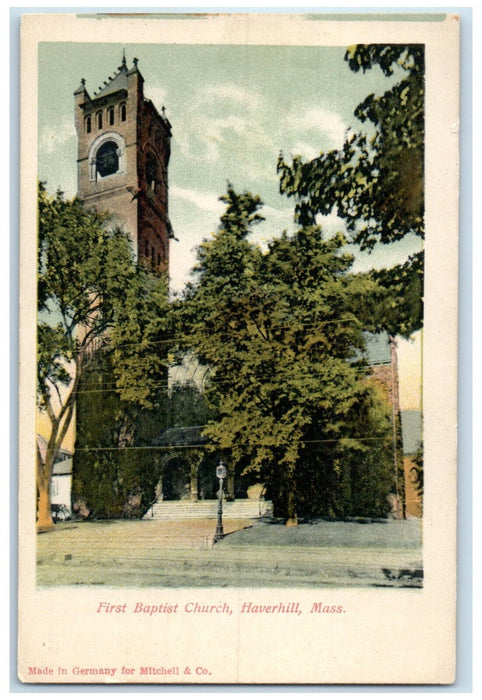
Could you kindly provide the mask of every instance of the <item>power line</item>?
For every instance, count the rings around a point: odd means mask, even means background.
[[[144,341],[140,340],[132,343],[124,343],[114,346],[109,346],[109,341],[100,344],[94,351],[97,351],[107,347],[113,350],[122,349],[135,346],[144,345],[156,345],[182,343],[188,343],[189,336],[174,336],[173,338],[162,340],[154,340]],[[305,328],[314,327],[332,324],[345,323],[361,323],[355,318],[343,318],[339,319],[331,319],[323,321],[305,322],[294,322],[297,327]],[[288,329],[292,328],[292,324],[284,324],[275,326],[270,325],[268,330]],[[71,349],[69,354],[76,354],[87,351],[86,348]],[[230,337],[229,333],[221,337]]]
[[[169,380],[164,381],[150,385],[146,385],[132,384],[121,387],[115,387],[113,382],[110,382],[111,386],[109,388],[95,389],[79,389],[75,395],[102,393],[111,393],[120,392],[129,389],[149,389],[167,387],[172,386],[173,382]],[[277,381],[288,381],[282,375],[268,374],[251,376],[244,377],[247,381],[251,382],[255,380],[262,380],[263,378],[274,379]],[[354,366],[347,363],[346,366],[351,369],[362,372],[367,368],[373,367],[378,365],[367,363]],[[213,379],[208,382],[216,385],[225,384],[230,384],[234,381],[230,379]],[[305,374],[298,374],[296,379],[309,378],[314,378],[322,373],[308,372]],[[287,373],[286,377],[293,377],[293,373]],[[189,382],[195,383],[194,379],[190,378]]]
[[[275,448],[290,444],[294,442],[298,444],[309,444],[336,443],[343,440],[364,441],[391,441],[391,435],[384,437],[348,437],[344,436],[339,438],[316,440],[297,440],[286,442],[282,442],[275,445],[266,442],[256,443],[251,442],[247,443],[237,443],[228,448],[221,448],[217,445],[213,443],[199,443],[186,445],[180,444],[152,446],[104,447],[93,447],[75,448],[75,452],[84,451],[88,452],[99,451],[128,451],[151,450],[163,450],[204,448],[231,449],[241,447],[270,447]]]

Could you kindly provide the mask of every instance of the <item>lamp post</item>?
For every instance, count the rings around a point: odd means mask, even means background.
[[[226,476],[227,472],[226,468],[221,459],[220,462],[216,469],[216,475],[219,480],[218,508],[217,515],[217,523],[215,535],[214,542],[216,542],[224,537],[223,525],[222,520],[222,501],[223,485],[223,481]]]

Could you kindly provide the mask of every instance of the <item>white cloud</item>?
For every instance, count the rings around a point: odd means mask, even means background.
[[[198,91],[197,98],[200,103],[207,104],[219,103],[220,99],[235,104],[242,105],[250,109],[257,110],[260,108],[261,98],[257,93],[247,90],[237,85],[228,83],[217,85],[208,85],[204,86]]]
[[[299,120],[299,128],[309,129],[319,131],[323,133],[328,133],[336,140],[343,137],[348,126],[338,114],[322,108],[312,108],[303,113]]]
[[[336,113],[321,107],[311,107],[305,109],[297,108],[296,112],[292,112],[288,118],[288,129],[293,133],[299,134],[308,132],[312,135],[323,135],[328,141],[328,148],[341,147],[345,139],[346,131],[349,125],[345,123],[341,117]],[[316,147],[311,147],[311,151],[316,151],[316,155],[327,146],[322,144]],[[306,140],[298,144],[310,148],[309,144]],[[291,150],[295,150],[294,146]]]
[[[64,119],[59,125],[50,125],[40,133],[39,140],[39,147],[42,152],[47,155],[59,150],[71,139],[76,137],[75,127],[72,120]]]
[[[259,212],[267,219],[279,221],[285,221],[289,217],[293,217],[293,211],[292,207],[288,207],[281,209],[275,208],[268,205],[264,205]]]
[[[346,222],[333,211],[329,214],[325,215],[318,214],[316,217],[316,223],[320,225],[325,229],[328,229],[333,232],[338,231],[344,232],[346,227]]]
[[[210,118],[198,111],[196,122],[186,120],[181,126],[177,123],[176,132],[176,138],[174,146],[184,158],[194,158],[199,159],[200,155],[206,162],[215,163],[221,158],[221,149],[228,149],[239,148],[240,143],[244,148],[248,140],[252,139],[255,128],[250,120],[245,117],[229,114],[219,118]],[[232,154],[228,157],[232,159]]]
[[[219,214],[224,210],[225,205],[219,201],[219,196],[210,192],[206,192],[197,190],[175,187],[170,187],[169,191],[171,198],[178,198],[187,201],[203,211]]]
[[[146,97],[151,100],[154,104],[157,110],[160,112],[163,106],[168,107],[167,102],[167,93],[163,88],[154,86],[150,86],[146,92]]]
[[[181,249],[181,247],[173,244],[170,248],[170,260],[169,269],[170,287],[171,293],[181,293],[190,279],[190,272],[196,261],[196,256],[194,248],[189,250]]]
[[[208,125],[208,134],[212,130],[213,133],[221,133],[225,130],[232,131],[239,135],[245,133],[249,127],[249,123],[247,119],[233,115],[230,116],[214,120]]]
[[[202,135],[199,135],[201,143],[207,148],[206,158],[212,162],[216,162],[219,158],[220,154],[219,150],[221,145],[227,145],[232,135],[236,137],[248,136],[248,121],[244,118],[232,115],[223,118],[207,121],[205,130]]]
[[[290,155],[293,157],[297,155],[301,156],[307,160],[311,160],[315,158],[320,155],[320,148],[317,148],[305,142],[298,142],[292,146],[290,150]]]

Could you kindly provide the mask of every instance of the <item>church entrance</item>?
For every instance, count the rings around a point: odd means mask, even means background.
[[[171,453],[164,463],[163,472],[158,491],[162,494],[162,501],[174,501],[185,500],[196,501],[213,500],[218,498],[219,481],[216,475],[216,467],[219,462],[219,456],[212,454],[204,454],[202,450],[192,450],[189,455],[182,453]],[[224,498],[232,501],[236,497],[246,498],[246,488],[245,479],[235,479],[234,473],[228,467],[228,474],[223,486]]]
[[[191,491],[190,484],[190,464],[185,460],[177,458],[172,458],[166,463],[162,480],[162,490],[163,500],[169,501],[182,500],[186,500],[190,498]]]

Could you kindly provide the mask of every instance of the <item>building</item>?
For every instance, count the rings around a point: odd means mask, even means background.
[[[373,370],[373,378],[387,397],[392,410],[394,472],[395,476],[395,492],[392,498],[392,507],[394,514],[400,517],[422,517],[422,498],[416,483],[416,464],[415,460],[418,452],[422,445],[422,415],[420,410],[401,410],[399,394],[398,369],[398,364],[395,340],[384,333],[369,336],[367,343],[367,352],[370,364]]]
[[[422,416],[420,411],[416,410],[402,410],[401,417],[403,441],[403,454],[405,485],[406,509],[407,516],[421,517],[423,508],[422,498],[423,484],[423,471],[420,473],[420,467],[417,463],[422,445]],[[419,473],[422,479],[416,478]]]
[[[74,93],[74,108],[77,137],[77,160],[78,196],[87,209],[109,213],[108,229],[120,228],[129,235],[135,260],[150,267],[156,273],[169,273],[169,242],[173,235],[168,213],[168,169],[170,157],[171,125],[165,114],[164,106],[158,111],[152,102],[144,96],[144,79],[139,69],[137,57],[129,67],[124,53],[120,64],[95,91],[89,90],[83,78]],[[87,402],[76,400],[76,425],[90,421],[94,425],[99,419]],[[79,441],[74,462],[74,492],[79,469]],[[118,445],[126,446],[133,437],[128,431],[118,441]],[[74,510],[81,508],[74,498]],[[94,353],[103,346],[101,341]],[[91,368],[97,367],[93,361]],[[88,372],[84,376],[88,382]]]
[[[186,518],[188,510],[186,505],[175,510],[171,501],[209,502],[216,498],[217,486],[213,456],[206,456],[202,446],[207,442],[198,426],[172,428],[163,431],[154,443],[166,448],[163,476],[159,484],[157,501],[145,517],[164,518],[175,517],[177,512]],[[402,431],[396,341],[385,332],[376,334],[367,333],[365,359],[372,371],[371,378],[387,399],[392,411],[391,421],[393,430],[390,457],[393,462],[393,491],[390,495],[391,515],[400,519],[406,515],[421,515],[416,502],[416,495],[411,485],[410,468],[414,465],[405,458],[406,452],[410,447],[405,444],[406,434]],[[225,495],[230,502],[237,500],[240,509],[242,504],[255,500],[266,510],[272,505],[264,499],[263,484],[255,483],[237,473],[228,464],[228,472],[225,484]],[[206,372],[193,357],[186,359],[183,365],[176,368],[176,381],[192,382],[202,390],[202,379]],[[197,506],[192,508],[189,517],[195,517],[196,511],[202,518],[206,510]],[[215,455],[217,461],[220,455]]]
[[[72,511],[71,498],[72,500],[72,457],[73,453],[66,449],[62,448],[57,451],[54,462],[50,490],[50,498],[53,520],[64,520],[71,517]],[[37,438],[38,449],[42,459],[45,459],[45,454],[47,450],[47,440],[38,433]]]
[[[131,238],[136,259],[148,262],[157,271],[167,271],[169,264],[169,241],[172,231],[168,215],[168,166],[170,154],[171,125],[165,114],[165,108],[158,112],[152,102],[144,97],[143,88],[144,80],[138,68],[138,60],[134,57],[132,68],[128,68],[124,54],[120,67],[90,96],[84,78],[75,93],[75,120],[78,142],[78,195],[87,207],[112,214],[110,223],[128,232]]]

